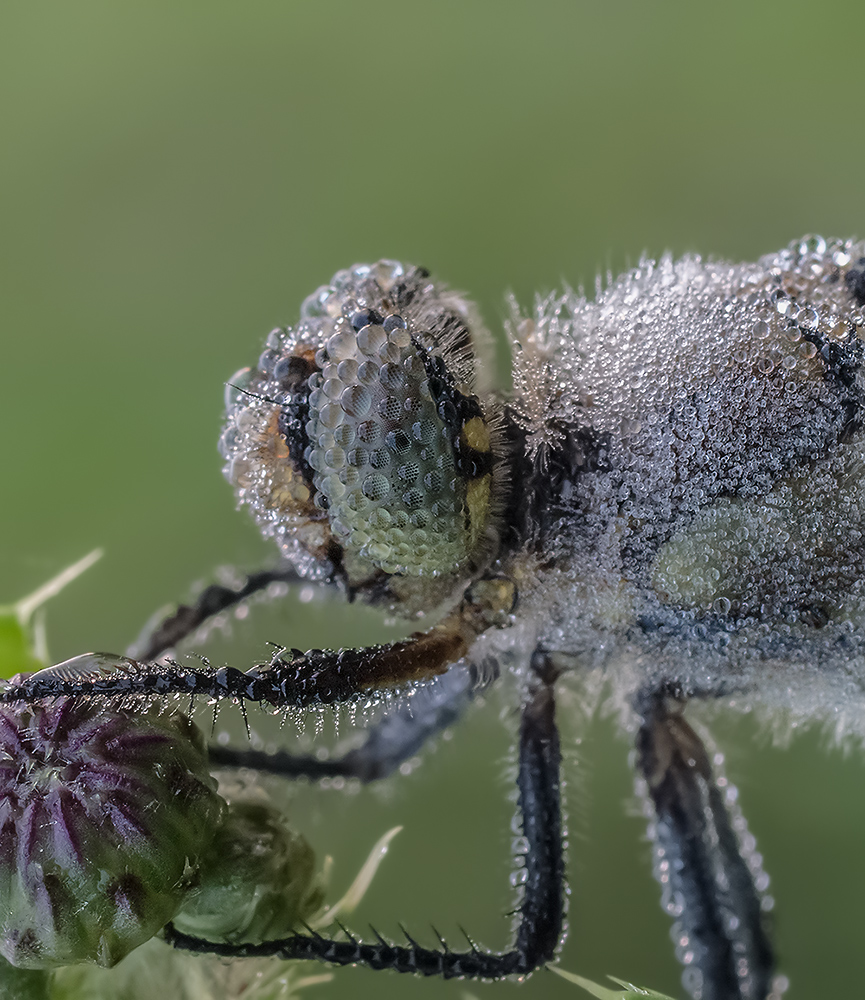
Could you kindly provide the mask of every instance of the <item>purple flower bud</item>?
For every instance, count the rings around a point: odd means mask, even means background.
[[[19,968],[42,968],[85,961],[111,966],[155,933],[175,915],[196,873],[200,856],[222,821],[224,803],[209,772],[204,740],[194,725],[180,713],[138,713],[61,698],[49,705],[0,705],[0,953]]]

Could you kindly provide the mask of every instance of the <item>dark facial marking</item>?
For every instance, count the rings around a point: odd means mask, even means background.
[[[592,428],[578,425],[559,425],[557,443],[544,451],[542,463],[528,455],[525,431],[514,417],[512,411],[506,410],[506,429],[510,452],[519,458],[513,470],[510,500],[505,517],[514,544],[519,545],[531,540],[541,543],[556,531],[563,518],[571,518],[578,503],[576,484],[581,475],[607,470],[608,436],[600,434]]]
[[[306,425],[309,419],[309,392],[308,379],[316,370],[315,365],[308,359],[292,355],[277,362],[273,370],[273,378],[280,382],[280,388],[285,394],[278,419],[278,431],[285,439],[291,460],[300,471],[305,482],[313,484],[313,472],[307,461],[306,454],[309,442],[306,430]]]
[[[861,257],[846,273],[845,279],[849,290],[860,307],[865,306],[865,257]]]
[[[839,414],[837,442],[843,444],[862,424],[861,414],[863,401],[861,390],[858,385],[858,375],[863,363],[863,342],[853,335],[845,343],[841,344],[828,340],[818,332],[799,326],[803,339],[812,343],[817,347],[826,367],[826,379],[835,385],[838,393]],[[863,271],[863,293],[865,293],[865,271]]]
[[[382,325],[384,321],[382,316],[373,309],[364,309],[353,314],[351,318],[351,326],[356,332],[368,325]]]
[[[436,404],[438,415],[445,425],[454,453],[455,468],[461,476],[472,479],[487,475],[492,471],[493,461],[491,452],[481,452],[463,443],[461,437],[463,428],[468,421],[476,417],[483,420],[484,415],[477,397],[464,395],[456,388],[453,378],[441,357],[431,353],[413,337],[413,342],[424,364],[431,395]]]

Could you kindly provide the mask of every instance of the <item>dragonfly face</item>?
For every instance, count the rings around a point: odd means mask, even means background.
[[[5,700],[179,691],[296,707],[350,701],[381,689],[414,686],[413,709],[397,708],[372,729],[365,745],[338,761],[217,749],[217,764],[253,766],[289,775],[348,774],[368,781],[391,772],[431,735],[452,722],[480,686],[505,669],[515,675],[522,705],[517,783],[523,831],[518,932],[503,954],[299,935],[267,945],[276,954],[439,975],[496,978],[524,974],[552,959],[562,936],[564,897],[555,690],[599,677],[636,737],[636,760],[649,811],[664,904],[674,919],[687,990],[702,1000],[780,996],[762,898],[765,882],[741,816],[735,816],[703,743],[682,714],[689,700],[713,699],[861,728],[865,702],[865,438],[862,431],[865,244],[808,237],[752,265],[689,258],[644,262],[589,298],[573,293],[539,299],[529,316],[512,308],[513,390],[493,389],[485,333],[471,304],[418,269],[386,261],[342,271],[305,302],[298,325],[273,331],[257,366],[240,371],[229,386],[221,450],[239,501],[280,548],[286,566],[254,575],[240,589],[213,588],[163,623],[137,653],[139,668],[112,672],[103,660],[50,668],[2,694]],[[207,618],[279,577],[336,585],[350,597],[436,624],[402,642],[356,650],[285,652],[246,671],[179,666],[163,656]],[[240,951],[174,933],[178,946],[233,955]]]

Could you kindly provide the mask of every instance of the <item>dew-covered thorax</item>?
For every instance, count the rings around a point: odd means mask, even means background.
[[[510,327],[515,346],[513,417],[525,436],[524,533],[532,549],[554,559],[555,570],[536,575],[538,604],[549,608],[547,641],[592,660],[641,660],[646,671],[717,689],[719,676],[732,680],[761,663],[761,669],[838,669],[861,692],[863,678],[865,485],[862,430],[865,244],[808,238],[755,264],[734,265],[692,258],[645,261],[589,298],[573,293],[539,299],[530,317],[514,309]]]

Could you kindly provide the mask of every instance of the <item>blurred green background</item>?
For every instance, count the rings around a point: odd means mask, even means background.
[[[760,4],[489,2],[118,3],[5,3],[0,10],[0,255],[0,398],[2,405],[0,603],[19,597],[97,545],[108,555],[49,609],[55,659],[89,649],[122,650],[152,611],[226,563],[252,567],[272,556],[244,515],[236,513],[215,449],[224,379],[256,358],[268,329],[295,319],[301,299],[340,267],[385,256],[417,261],[477,298],[490,326],[500,331],[506,288],[524,301],[564,279],[575,285],[669,248],[751,260],[806,232],[865,236],[865,130],[862,123],[863,7],[855,2]],[[355,923],[395,934],[400,920],[421,937],[431,921],[457,943],[460,923],[487,946],[505,945],[509,899],[508,729],[494,706],[472,715],[409,779],[351,795],[305,788],[295,817],[319,850],[336,854],[336,888],[344,886],[380,832],[405,824]],[[860,979],[865,879],[865,792],[861,757],[823,751],[818,733],[777,750],[749,719],[721,717],[715,729],[772,878],[779,954],[794,998],[846,996]],[[632,795],[626,747],[607,720],[568,728],[572,906],[564,966],[599,980],[608,972],[675,994],[679,978]],[[370,641],[388,631],[354,608],[289,600],[232,641],[259,656],[269,638],[300,646]],[[461,997],[467,987],[343,969],[320,997]],[[468,986],[476,996],[576,997],[577,989],[542,973],[525,985]]]

